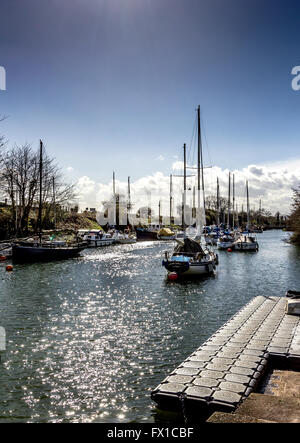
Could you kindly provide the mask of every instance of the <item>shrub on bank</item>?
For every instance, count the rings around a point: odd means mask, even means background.
[[[300,187],[299,185],[298,189],[294,189],[293,203],[292,206],[293,209],[291,214],[289,218],[288,224],[289,228],[293,233],[290,239],[290,241],[294,244],[300,245]]]

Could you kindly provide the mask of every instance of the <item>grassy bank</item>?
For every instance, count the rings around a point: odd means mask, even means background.
[[[94,229],[102,229],[100,225],[97,222],[95,213],[85,212],[82,213],[66,212],[59,216],[55,226],[54,225],[53,221],[51,221],[43,224],[43,230],[48,231],[55,230],[65,232],[76,231],[79,229],[85,229],[89,230]],[[36,230],[32,227],[37,224],[32,222],[32,218],[28,226],[28,228],[26,232],[16,232],[16,221],[12,216],[10,208],[0,208],[0,240],[5,240],[17,237],[26,237],[35,234]]]

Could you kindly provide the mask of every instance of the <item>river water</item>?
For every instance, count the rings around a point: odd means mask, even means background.
[[[260,247],[259,252],[235,252],[219,251],[219,265],[215,276],[192,282],[167,282],[165,269],[160,265],[165,251],[172,249],[172,244],[164,242],[141,242],[131,245],[112,246],[84,251],[81,258],[44,264],[15,265],[13,272],[6,272],[4,263],[0,268],[0,325],[6,328],[7,350],[2,355],[0,366],[0,422],[100,422],[104,423],[153,422],[158,420],[155,405],[150,398],[151,391],[180,363],[252,298],[258,295],[284,295],[287,289],[300,289],[300,250],[284,241],[288,234],[281,231],[268,231],[257,235]]]

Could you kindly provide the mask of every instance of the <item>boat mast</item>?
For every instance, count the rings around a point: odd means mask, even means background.
[[[201,174],[200,176],[201,168],[201,159],[202,155],[201,142],[201,138],[200,117],[200,106],[199,104],[197,111],[197,120],[198,126],[197,124],[198,130],[198,145],[197,166],[197,182],[198,200],[198,204],[197,219],[196,223],[197,229],[197,235],[201,235],[201,228],[200,223],[201,225],[200,210],[200,199],[201,179]]]
[[[250,217],[249,200],[249,195],[248,184],[248,180],[246,181],[246,185],[247,201],[247,231],[249,231],[250,225]]]
[[[170,212],[169,210],[170,214],[170,226],[171,228],[172,220],[172,174],[170,174]]]
[[[235,177],[233,173],[233,212],[232,221],[233,231],[235,227]]]
[[[131,224],[129,222],[129,215],[131,207],[131,203],[130,186],[130,178],[128,175],[128,195],[127,212],[127,225]]]
[[[219,186],[219,179],[217,176],[217,226],[219,226],[220,222],[220,203]]]
[[[117,228],[119,228],[119,194],[116,194],[115,179],[115,173],[113,170],[113,197],[115,209],[115,219],[114,221]]]
[[[229,171],[229,178],[228,195],[228,210],[227,225],[228,230],[230,227],[230,196],[231,180],[231,175]]]
[[[186,145],[185,142],[183,148],[184,166],[184,172],[183,176],[184,180],[183,199],[182,206],[182,229],[185,230],[185,215],[186,197]]]
[[[195,186],[193,186],[193,200],[192,215],[192,219],[196,218],[196,214],[195,199]]]
[[[161,226],[161,202],[159,199],[158,209],[159,207],[159,213],[158,222],[160,228]]]
[[[39,165],[39,192],[39,201],[38,220],[39,238],[41,244],[42,238],[42,181],[43,175],[42,177],[43,171],[43,143],[41,139],[40,141],[40,146]]]

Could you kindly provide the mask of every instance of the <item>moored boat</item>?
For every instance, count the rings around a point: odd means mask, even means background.
[[[125,233],[117,232],[113,237],[114,240],[116,244],[131,244],[136,243],[137,239],[136,235],[135,235],[132,233]]]
[[[183,242],[177,240],[178,244],[175,248],[171,256],[166,252],[162,265],[167,269],[169,273],[176,274],[176,278],[181,277],[198,277],[213,273],[218,263],[218,256],[212,251],[206,248],[202,248],[201,244],[193,239],[185,238]]]
[[[58,260],[62,260],[78,256],[81,251],[86,248],[86,243],[77,241],[69,242],[68,243],[64,241],[50,239],[44,240],[42,234],[42,212],[43,204],[42,200],[43,192],[43,143],[41,139],[40,142],[39,177],[40,175],[39,188],[39,194],[38,229],[39,234],[37,239],[25,241],[16,241],[12,243],[12,258],[13,262],[18,263],[34,262]]]
[[[157,235],[160,229],[160,226],[158,225],[149,225],[148,227],[138,226],[135,228],[137,240],[142,241],[149,241],[158,240]]]
[[[175,240],[176,236],[175,232],[168,228],[163,228],[158,231],[157,236],[158,240],[162,240],[166,241]]]
[[[56,242],[52,243],[51,241],[47,242],[29,241],[23,241],[19,242],[12,243],[12,258],[13,262],[18,263],[36,262],[43,261],[62,260],[77,257],[81,251],[87,247],[85,242],[80,242],[74,243],[69,245],[65,243],[59,244]]]
[[[187,227],[185,231],[185,238],[181,240],[176,239],[177,244],[172,254],[165,252],[165,256],[162,265],[168,270],[168,278],[175,281],[177,278],[202,277],[213,273],[218,263],[218,257],[213,250],[208,249],[206,245],[202,247],[201,242],[201,226],[205,225],[205,209],[204,186],[203,166],[202,157],[201,132],[200,125],[200,108],[199,106],[197,111],[198,133],[198,163],[197,167],[198,189],[198,200],[196,218],[196,229],[192,226]],[[201,193],[200,180],[202,174],[202,188],[204,216],[204,224],[201,220],[200,207],[200,197]],[[184,160],[184,192],[186,189],[186,170],[186,163]],[[185,144],[184,146],[184,159],[185,157]],[[192,234],[195,238],[189,238]]]
[[[258,251],[259,247],[259,246],[256,238],[257,237],[250,233],[250,215],[249,196],[248,181],[246,181],[246,185],[247,205],[247,223],[246,232],[243,232],[234,242],[232,246],[234,250],[239,251],[248,251],[246,250]]]
[[[110,233],[106,233],[102,230],[88,230],[90,231],[86,231],[83,235],[83,241],[85,241],[86,242],[88,247],[96,247],[112,245],[115,241],[115,240]]]
[[[244,251],[251,250],[258,251],[259,247],[257,242],[256,237],[248,233],[243,233],[233,242],[232,247],[234,250],[239,251]]]
[[[232,247],[234,240],[234,239],[233,235],[229,234],[224,234],[218,238],[217,241],[217,245],[218,249],[227,249]]]

